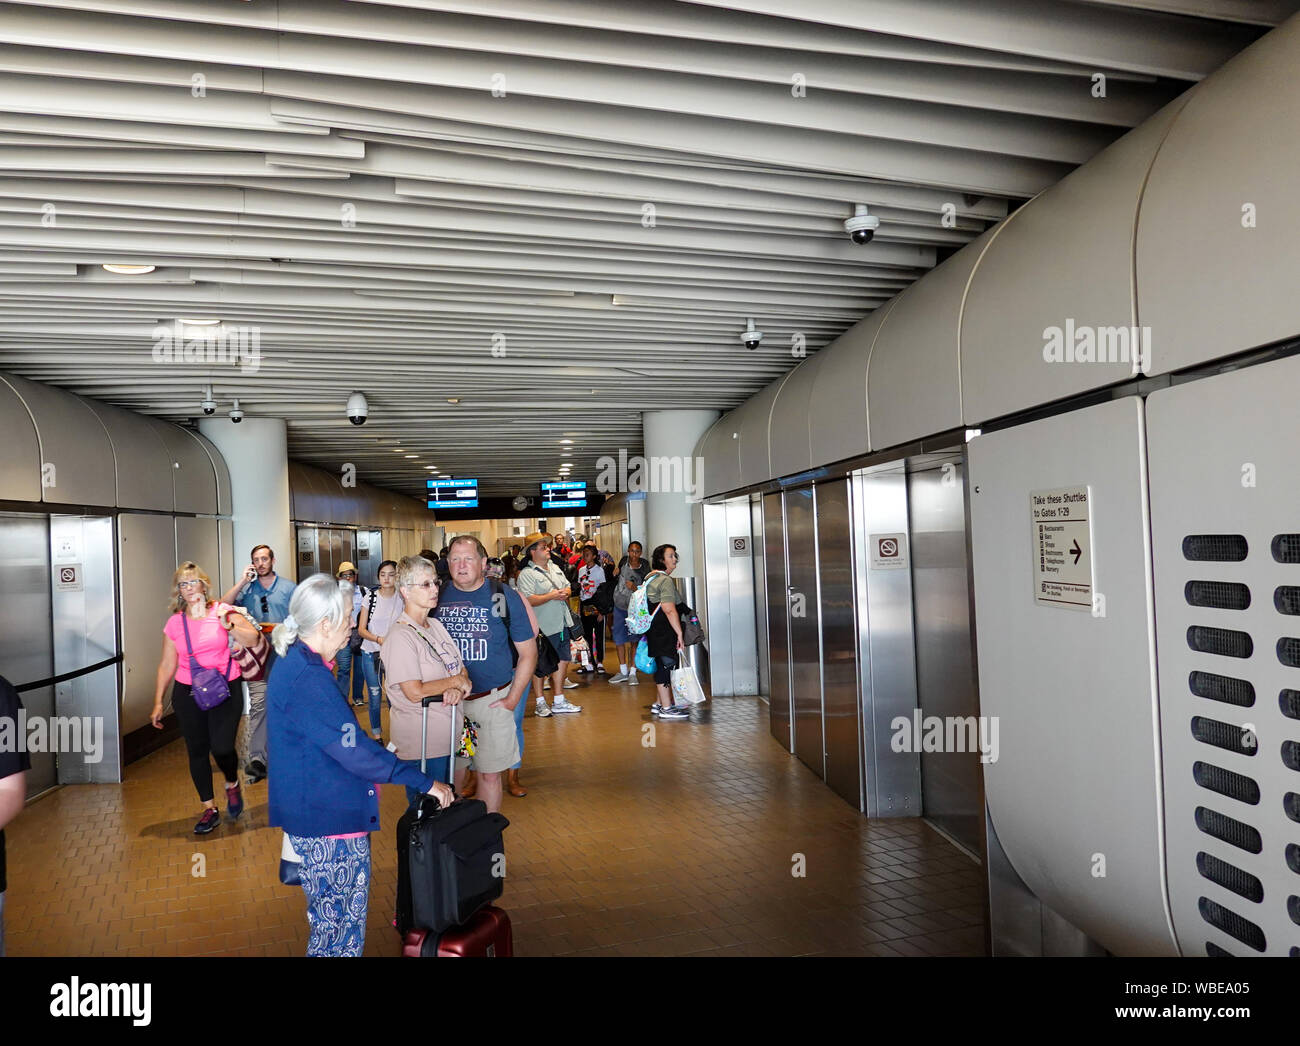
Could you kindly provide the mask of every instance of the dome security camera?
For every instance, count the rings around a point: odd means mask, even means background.
[[[753,350],[757,348],[761,342],[763,336],[762,332],[755,329],[753,319],[747,320],[747,328],[739,337],[740,341],[744,344],[747,349]]]
[[[364,424],[368,415],[368,404],[365,396],[360,392],[352,393],[347,402],[346,410],[349,421],[354,425],[359,426]]]
[[[855,204],[855,214],[844,221],[844,227],[854,244],[865,245],[873,239],[875,230],[879,228],[880,222],[879,218],[868,214],[867,206],[863,204]]]
[[[238,424],[244,419],[244,412],[240,409],[238,399],[234,399],[233,406],[229,413],[229,417],[232,423]]]
[[[212,389],[210,385],[204,389],[204,398],[201,404],[201,408],[204,415],[209,416],[215,414],[217,408],[217,404],[213,398]]]

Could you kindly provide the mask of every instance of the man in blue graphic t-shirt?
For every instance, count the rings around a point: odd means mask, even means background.
[[[485,580],[488,553],[476,537],[460,536],[450,542],[448,556],[451,584],[440,593],[435,615],[458,645],[473,689],[462,705],[466,718],[476,725],[478,736],[476,751],[471,764],[478,774],[478,795],[492,812],[499,811],[502,797],[501,773],[516,763],[520,756],[513,711],[531,685],[537,658],[535,637],[525,608],[519,595],[504,585],[497,590]],[[512,664],[511,642],[517,652],[517,663]]]

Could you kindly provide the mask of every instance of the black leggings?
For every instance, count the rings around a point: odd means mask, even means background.
[[[243,708],[241,681],[237,678],[230,682],[231,694],[224,702],[205,711],[195,703],[190,685],[174,682],[172,693],[172,702],[187,748],[191,776],[200,800],[206,803],[214,798],[209,753],[228,781],[237,781],[238,768],[234,745]]]
[[[584,614],[581,619],[582,623],[582,631],[592,653],[593,666],[603,663],[605,652],[605,624],[604,619],[593,615],[589,616]]]

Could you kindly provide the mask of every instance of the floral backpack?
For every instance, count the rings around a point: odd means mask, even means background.
[[[658,606],[653,613],[649,609],[648,587],[652,578],[665,572],[661,570],[650,571],[642,584],[630,597],[627,611],[626,626],[629,633],[641,635],[646,633],[650,629],[654,614],[658,612]]]

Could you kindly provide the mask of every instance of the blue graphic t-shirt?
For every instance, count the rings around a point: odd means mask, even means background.
[[[449,583],[440,593],[434,615],[460,647],[462,659],[475,692],[489,691],[510,683],[514,673],[510,641],[527,642],[535,638],[527,613],[520,596],[510,588],[502,586],[501,593],[505,602],[495,606],[492,583],[485,579],[478,589],[467,593]],[[510,619],[510,635],[507,639],[505,624],[507,612]]]

